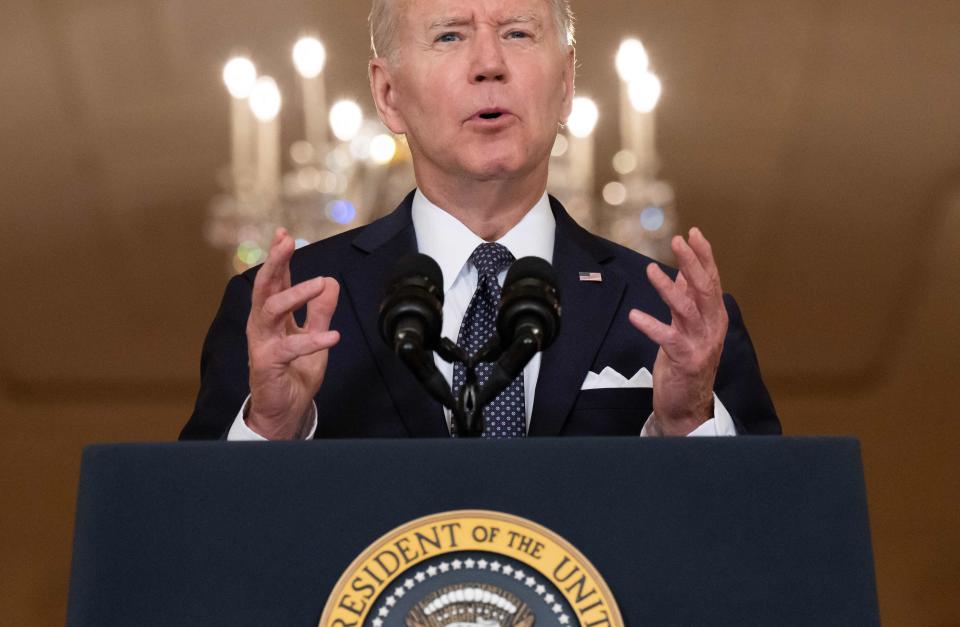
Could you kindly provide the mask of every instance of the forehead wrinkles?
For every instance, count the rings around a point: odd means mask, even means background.
[[[393,0],[397,2],[396,8],[408,15],[416,14],[414,26],[428,28],[478,22],[486,22],[503,25],[509,21],[544,21],[550,14],[552,0],[501,0],[497,1],[481,0],[426,1],[412,0]]]
[[[473,26],[477,21],[474,15],[454,15],[438,18],[429,23],[428,30],[432,30],[449,27],[458,26]],[[518,23],[538,23],[542,22],[540,17],[531,13],[524,13],[511,15],[504,17],[496,17],[478,20],[482,23],[491,23],[495,25],[500,26]]]

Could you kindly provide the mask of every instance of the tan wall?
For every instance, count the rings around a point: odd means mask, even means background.
[[[604,112],[616,104],[612,58],[621,35],[640,34],[665,85],[658,128],[664,176],[676,186],[682,223],[702,225],[717,249],[725,285],[740,301],[787,433],[856,435],[863,444],[882,616],[886,625],[960,625],[960,508],[956,507],[960,330],[960,2],[882,0],[732,0],[721,2],[608,0],[602,3],[574,2],[579,14],[580,91],[595,96]],[[223,3],[12,0],[0,12],[0,267],[4,268],[0,312],[0,625],[44,625],[64,622],[75,493],[81,447],[92,442],[173,439],[189,412],[195,388],[199,345],[225,283],[224,257],[204,244],[201,233],[207,201],[216,192],[215,171],[227,158],[226,98],[218,81],[219,68],[232,46],[245,45],[294,93],[286,50],[305,24],[327,36],[331,84],[370,108],[364,85],[363,3]],[[598,153],[609,156],[615,148],[616,125],[609,114],[598,130]],[[284,113],[285,136],[296,137],[299,114],[294,107]]]

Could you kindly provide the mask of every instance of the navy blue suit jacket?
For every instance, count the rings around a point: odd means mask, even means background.
[[[652,259],[591,234],[575,223],[556,199],[550,198],[556,221],[554,262],[563,310],[561,330],[554,344],[543,353],[529,431],[530,436],[576,435],[580,436],[637,435],[652,409],[651,389],[580,389],[588,371],[599,372],[608,365],[629,378],[643,366],[652,372],[658,347],[628,323],[628,310],[636,307],[667,322],[670,312],[646,277],[645,267]],[[378,308],[388,276],[397,260],[417,249],[411,216],[412,192],[393,213],[368,225],[299,249],[290,261],[293,284],[320,275],[335,277],[341,284],[340,299],[330,326],[341,333],[341,342],[331,350],[324,383],[315,398],[320,417],[315,437],[449,437],[441,405],[430,398],[377,334]],[[221,439],[229,428],[249,391],[245,331],[256,267],[231,279],[204,344],[201,365],[201,385],[193,415],[182,431],[181,439]],[[734,419],[739,433],[780,434],[780,424],[761,377],[755,354],[735,301],[725,294],[729,325],[714,390]],[[601,272],[602,282],[581,282],[579,272]]]

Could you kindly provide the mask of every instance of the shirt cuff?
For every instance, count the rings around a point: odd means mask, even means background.
[[[736,429],[733,420],[731,416],[715,393],[713,396],[714,406],[714,416],[709,419],[690,432],[686,437],[709,437],[732,436],[737,435]],[[647,427],[653,414],[651,413],[641,430],[640,437],[653,437]]]
[[[249,428],[245,422],[244,417],[248,410],[250,400],[250,396],[248,395],[229,430],[226,439],[229,441],[267,441],[267,439]],[[301,439],[306,440],[312,439],[316,431],[318,425],[316,404],[312,401],[307,417],[311,425],[310,431]]]

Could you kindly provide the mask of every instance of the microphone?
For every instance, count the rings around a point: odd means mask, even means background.
[[[561,308],[555,273],[551,265],[545,259],[529,256],[517,260],[508,271],[501,294],[501,300],[496,323],[498,342],[487,354],[488,359],[499,357],[494,365],[487,383],[479,395],[478,404],[482,406],[489,402],[521,374],[524,367],[536,353],[549,347],[555,339],[560,328]]]
[[[536,340],[539,351],[547,348],[555,338],[560,326],[561,309],[555,273],[550,263],[540,257],[528,256],[517,260],[508,271],[501,294],[501,301],[497,319],[497,330],[502,346],[512,345],[519,338],[528,335]]]
[[[443,285],[442,270],[433,259],[423,254],[415,254],[404,257],[398,262],[388,283],[385,297],[380,306],[378,324],[381,336],[394,353],[402,360],[432,396],[446,406],[452,408],[454,400],[448,385],[436,366],[431,352],[441,347],[440,335],[442,327]]]

